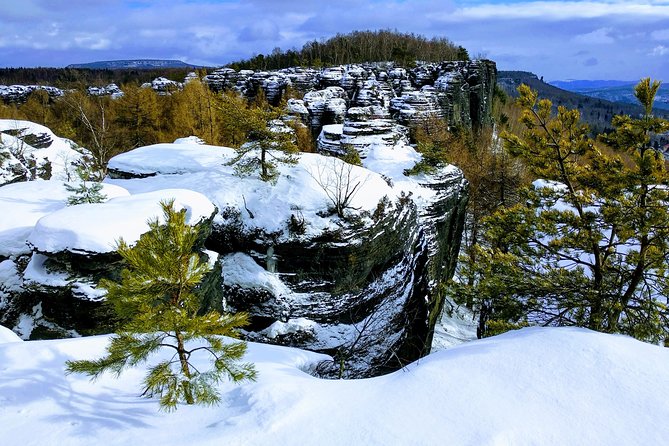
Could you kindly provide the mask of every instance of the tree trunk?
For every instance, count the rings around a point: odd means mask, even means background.
[[[181,366],[182,372],[190,381],[191,375],[190,370],[187,359],[187,353],[185,349],[183,338],[182,334],[178,331],[176,331],[175,334],[177,341],[177,350]],[[191,389],[189,381],[183,381],[182,385],[186,402],[186,403],[190,405],[194,404],[194,400]]]
[[[263,181],[266,181],[268,178],[268,173],[266,161],[266,149],[262,148],[261,149],[261,176]]]

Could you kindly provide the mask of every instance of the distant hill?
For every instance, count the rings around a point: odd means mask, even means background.
[[[588,123],[594,133],[601,133],[611,128],[611,120],[614,115],[623,114],[637,116],[642,113],[642,108],[632,102],[615,102],[595,97],[585,93],[578,93],[559,88],[543,81],[535,73],[520,71],[498,71],[498,84],[506,93],[512,96],[517,96],[516,88],[523,82],[538,92],[540,98],[550,99],[555,106],[562,105],[571,109],[578,109],[584,122]],[[656,111],[657,116],[669,117],[669,110],[662,110],[658,100]],[[611,87],[615,88],[628,88],[626,87]]]
[[[605,89],[608,88],[626,86],[633,86],[637,82],[633,81],[607,80],[579,80],[572,79],[568,80],[563,80],[549,81],[548,83],[559,88],[569,91],[578,92],[589,90]]]
[[[188,64],[179,60],[144,59],[139,59],[135,60],[100,61],[80,64],[71,64],[65,68],[88,69],[151,69],[174,68],[198,68],[198,66]]]
[[[634,96],[634,87],[637,83],[633,81],[618,81],[614,80],[606,81],[593,81],[571,80],[569,81],[555,81],[549,82],[553,85],[566,90],[579,93],[588,96],[602,99],[614,102],[619,102],[631,104],[636,104],[637,100]],[[655,108],[669,111],[669,86],[663,84],[656,95]]]

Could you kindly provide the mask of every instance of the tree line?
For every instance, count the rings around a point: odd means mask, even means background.
[[[296,66],[317,67],[378,61],[392,61],[405,66],[411,65],[417,60],[433,62],[448,60],[468,60],[469,56],[466,49],[453,43],[444,37],[429,38],[411,33],[402,33],[391,30],[379,30],[377,31],[355,31],[348,34],[338,34],[326,40],[315,40],[308,42],[300,49],[291,49],[286,51],[276,48],[269,54],[259,54],[247,60],[236,61],[227,65],[233,69],[270,70],[286,68]]]
[[[44,67],[28,68],[18,68],[0,68],[0,85],[46,85],[64,89],[84,89],[89,86],[101,86],[113,83],[121,84],[150,82],[157,77],[164,77],[174,81],[182,82],[188,72],[194,69],[186,68],[134,69],[89,69]]]

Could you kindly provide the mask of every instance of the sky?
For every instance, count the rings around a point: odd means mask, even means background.
[[[444,37],[467,48],[471,56],[488,58],[497,62],[498,69],[532,71],[546,80],[591,79],[637,80],[649,76],[662,80],[669,78],[669,0],[628,1],[616,0],[562,1],[500,0],[197,0],[0,0],[0,67],[65,66],[69,64],[108,60],[149,58],[176,59],[197,65],[216,66],[270,52],[277,47],[282,49],[299,48],[308,41],[326,39],[336,34],[359,30],[393,29],[431,37]]]

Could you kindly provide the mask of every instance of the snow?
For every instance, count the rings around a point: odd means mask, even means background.
[[[408,176],[404,175],[404,171],[413,167],[422,157],[413,147],[403,144],[397,144],[391,148],[381,144],[371,144],[367,156],[363,161],[364,167],[375,172],[379,172],[391,180],[394,188],[412,195],[412,198],[421,209],[433,203],[438,191],[428,186],[432,183],[439,183],[444,177],[461,175],[461,171],[455,165],[447,165],[440,168],[435,175],[420,174]]]
[[[337,219],[323,213],[333,205],[326,193],[327,185],[322,185],[331,173],[341,172],[341,166],[347,166],[341,160],[316,154],[302,153],[296,165],[278,164],[279,176],[275,184],[261,181],[257,174],[242,178],[234,174],[234,167],[226,164],[236,155],[234,149],[183,142],[179,144],[161,144],[143,147],[114,157],[109,164],[111,169],[145,175],[156,175],[144,178],[127,180],[113,179],[105,182],[122,186],[134,194],[172,187],[177,187],[200,192],[208,198],[222,211],[229,207],[239,211],[241,220],[246,230],[259,229],[268,233],[281,233],[286,236],[291,215],[302,215],[308,223],[304,237],[312,237],[327,229],[338,230]],[[401,192],[390,187],[381,175],[357,166],[350,166],[350,180],[352,185],[359,183],[363,186],[360,192],[353,196],[350,204],[351,210],[373,212],[381,199],[387,195],[392,201]]]
[[[181,406],[175,413],[159,412],[157,399],[141,399],[143,368],[128,370],[118,380],[107,374],[92,383],[83,375],[64,375],[64,362],[69,359],[93,359],[100,356],[108,340],[105,336],[51,341],[12,342],[0,344],[0,437],[14,444],[109,445],[141,444],[166,446],[188,444],[193,446],[225,444],[256,445],[316,444],[321,445],[549,445],[637,445],[664,444],[669,436],[669,350],[621,336],[609,335],[573,328],[530,328],[454,347],[431,355],[390,375],[362,380],[321,380],[303,372],[326,357],[297,349],[250,343],[246,360],[256,364],[258,381],[237,385],[224,381],[220,386],[224,402],[218,407]]]
[[[477,325],[478,320],[476,315],[465,307],[454,304],[450,299],[447,299],[441,316],[435,325],[431,348],[431,352],[440,351],[467,342],[472,341],[477,339]]]
[[[191,190],[175,189],[164,189],[158,191],[115,198],[103,203],[90,203],[66,207],[42,217],[37,223],[28,238],[28,242],[39,251],[53,253],[64,251],[79,253],[105,253],[114,251],[117,241],[122,237],[130,246],[139,239],[140,235],[148,231],[148,221],[157,218],[162,222],[163,213],[159,202],[174,199],[175,210],[187,209],[187,223],[193,225],[212,216],[216,207],[204,196]]]
[[[53,287],[64,287],[68,285],[68,275],[62,272],[54,272],[50,271],[46,268],[45,263],[48,259],[45,255],[34,252],[23,274],[24,279],[29,285],[31,282]]]
[[[10,184],[0,187],[0,207],[3,211],[0,215],[0,256],[9,257],[30,253],[30,248],[26,242],[35,225],[39,219],[53,212],[65,208],[68,197],[72,195],[64,186],[63,182],[54,180],[47,181],[33,181]],[[128,191],[121,187],[104,183],[101,191],[108,199],[129,195]]]
[[[14,342],[22,342],[22,339],[15,333],[6,327],[0,326],[0,344]]]
[[[232,149],[224,147],[204,145],[192,137],[177,139],[174,144],[164,143],[141,147],[112,158],[107,166],[111,170],[117,170],[130,173],[144,175],[187,173],[197,172],[215,169],[223,163],[235,156],[236,152]]]
[[[297,318],[293,319],[290,319],[286,322],[277,321],[272,324],[261,333],[265,335],[269,338],[275,338],[279,336],[288,334],[311,331],[312,332],[317,328],[319,324],[306,318]]]
[[[227,286],[237,286],[241,288],[265,290],[275,297],[291,294],[291,290],[279,279],[278,274],[270,272],[255,262],[252,257],[244,253],[233,253],[223,257],[222,262],[222,275]]]

